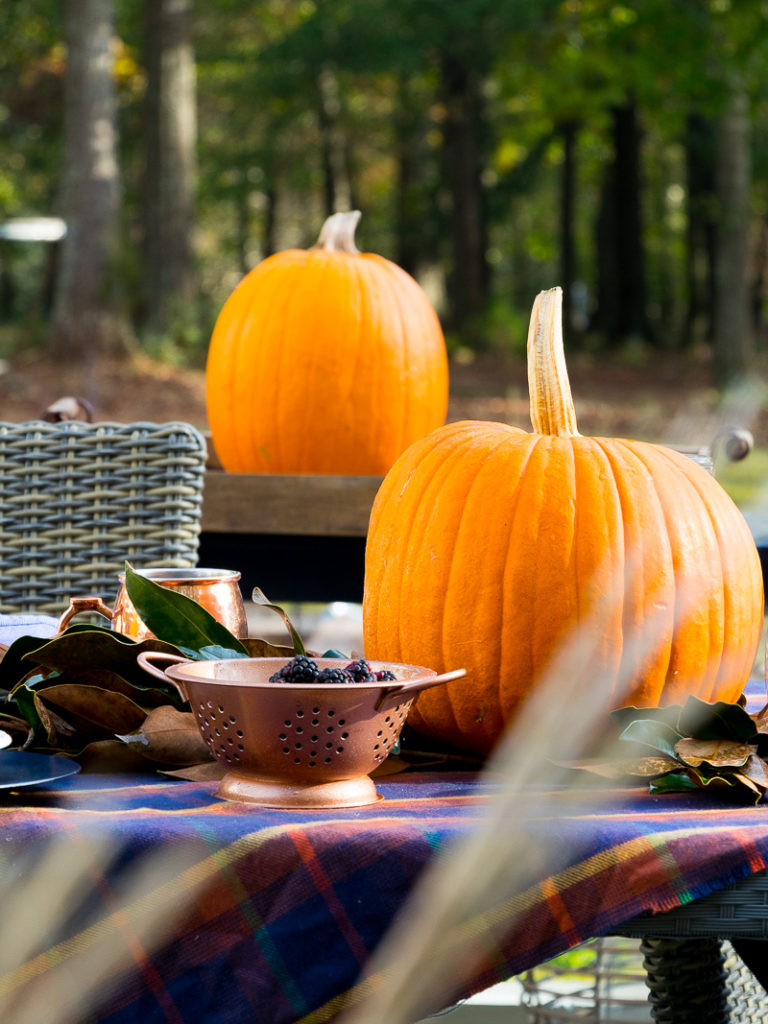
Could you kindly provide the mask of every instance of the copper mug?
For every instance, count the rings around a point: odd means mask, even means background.
[[[166,588],[176,591],[196,601],[237,637],[247,637],[247,624],[245,607],[238,583],[241,574],[233,570],[198,568],[150,568],[137,570],[139,574]],[[140,618],[127,593],[124,573],[119,573],[120,584],[113,609],[97,596],[71,597],[69,607],[59,619],[58,632],[63,631],[76,615],[86,612],[96,612],[109,620],[112,629],[139,641],[152,635]]]

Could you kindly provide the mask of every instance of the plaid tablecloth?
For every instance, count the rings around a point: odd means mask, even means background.
[[[5,791],[0,808],[3,894],[0,922],[0,1005],[23,1006],[36,997],[63,1008],[71,1000],[75,1022],[210,1024],[282,1024],[331,1020],[359,979],[359,972],[427,863],[458,836],[482,826],[484,807],[495,789],[492,781],[474,774],[421,771],[379,780],[380,803],[364,808],[330,812],[278,811],[225,802],[214,796],[215,783],[192,783],[158,775],[122,776],[80,774],[38,790]],[[520,924],[466,991],[480,989],[542,961],[643,911],[670,909],[764,868],[768,854],[768,807],[731,806],[703,795],[653,797],[636,789],[619,790],[609,808],[585,815],[572,811],[572,793],[553,816],[513,826],[537,828],[552,841],[569,840],[563,863],[519,896]],[[53,997],[41,995],[55,967],[61,979]],[[20,921],[41,933],[33,943],[19,934]],[[4,1024],[25,1019],[5,1009]],[[60,905],[62,889],[76,892]],[[105,838],[113,847],[97,857]]]

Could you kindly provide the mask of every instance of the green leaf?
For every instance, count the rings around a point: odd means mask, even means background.
[[[698,791],[699,787],[686,773],[670,773],[651,781],[649,785],[649,792],[653,794],[658,793],[683,792]]]
[[[628,723],[618,739],[641,744],[659,751],[678,762],[675,752],[675,745],[681,737],[678,731],[662,720],[646,719],[637,719]]]
[[[663,723],[676,730],[681,707],[677,704],[660,707],[643,707],[627,706],[614,710],[609,714],[619,730],[623,729],[632,722],[639,719]]]
[[[247,638],[243,638],[243,643],[250,657],[281,657],[287,660],[291,658],[295,653],[293,648],[283,645],[276,645],[260,638],[251,637]],[[324,655],[324,657],[328,657],[332,655]]]
[[[229,659],[247,657],[247,653],[244,655],[221,646],[217,645],[203,646],[198,650],[181,646],[177,648],[181,653],[190,658],[196,660],[212,660]]]
[[[28,654],[46,645],[48,641],[44,638],[29,636],[23,636],[18,638],[11,644],[0,662],[0,687],[10,693],[17,684],[29,671],[29,665],[23,661]]]
[[[157,691],[170,697],[173,703],[178,703],[178,694],[171,683],[163,684],[143,670],[137,660],[138,654],[147,651],[160,651],[166,653],[177,653],[179,648],[153,637],[138,642],[110,630],[81,628],[71,632],[68,630],[25,655],[22,665],[28,672],[30,663],[67,673],[71,681],[78,682],[78,673],[84,678],[94,679],[94,672],[111,673],[121,678],[127,685],[142,692]]]
[[[125,582],[127,593],[141,619],[154,636],[183,650],[197,652],[209,647],[218,647],[227,652],[226,657],[246,657],[247,653],[241,642],[197,602],[177,592],[161,586],[137,573],[126,562],[125,573]]]
[[[252,600],[257,604],[275,611],[283,620],[290,634],[293,645],[293,653],[297,655],[302,655],[306,654],[305,647],[299,633],[295,628],[288,615],[281,606],[269,602],[269,601],[260,589],[257,586],[252,592]]]
[[[678,729],[681,735],[703,740],[732,740],[738,743],[746,743],[753,739],[757,731],[755,723],[743,707],[721,701],[710,703],[690,695],[679,714]]]

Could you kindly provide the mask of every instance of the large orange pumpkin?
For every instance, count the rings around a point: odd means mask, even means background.
[[[213,443],[224,469],[236,472],[383,475],[410,444],[444,422],[448,397],[448,366],[443,334],[434,308],[418,283],[394,263],[378,255],[358,252],[353,238],[359,212],[332,215],[313,250],[284,250],[262,261],[238,285],[221,310],[210,343],[206,372],[207,412]]]
[[[745,519],[712,475],[684,455],[664,447],[637,441],[582,436],[578,433],[562,349],[560,288],[537,297],[529,335],[529,381],[533,434],[500,423],[458,422],[440,428],[405,452],[384,479],[372,509],[366,555],[363,618],[366,657],[445,668],[466,667],[467,677],[422,694],[408,719],[421,733],[483,753],[488,752],[552,660],[578,629],[588,630],[595,645],[594,672],[609,680],[612,703],[645,706],[677,702],[690,693],[706,700],[737,700],[753,666],[763,620],[763,588],[758,554]]]

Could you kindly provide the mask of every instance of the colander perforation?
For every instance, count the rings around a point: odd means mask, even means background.
[[[284,730],[278,734],[283,755],[291,759],[293,764],[313,768],[319,765],[331,765],[335,758],[343,754],[345,750],[345,742],[351,734],[347,731],[337,731],[346,724],[344,718],[336,718],[336,710],[331,708],[324,711],[319,707],[312,707],[310,723],[313,731],[306,730],[303,723],[309,715],[304,709],[297,709],[294,714],[295,720],[287,718],[283,722]],[[335,720],[324,727],[325,742],[321,737],[322,724],[321,718],[324,714],[327,719]],[[293,735],[303,737],[290,745],[288,730],[293,730]]]

